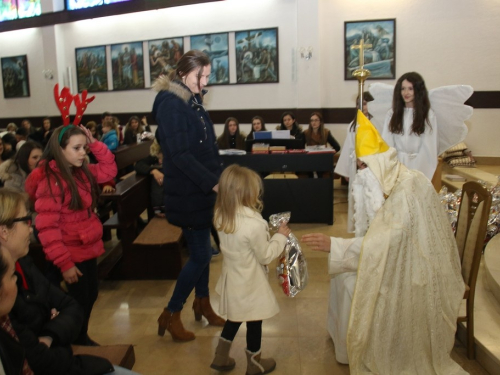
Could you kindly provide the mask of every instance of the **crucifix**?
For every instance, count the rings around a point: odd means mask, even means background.
[[[360,67],[353,72],[353,76],[357,79],[359,83],[358,87],[359,93],[358,91],[359,103],[359,108],[361,111],[363,107],[363,103],[364,81],[371,75],[370,70],[364,69],[364,49],[373,47],[371,44],[365,44],[363,38],[361,38],[359,45],[351,45],[351,49],[360,49],[359,57]]]
[[[364,43],[364,39],[361,39],[359,45],[351,45],[351,49],[358,49],[360,50],[359,55],[360,69],[363,69],[364,63],[364,49],[367,48],[371,48],[372,46],[372,44],[366,44]]]

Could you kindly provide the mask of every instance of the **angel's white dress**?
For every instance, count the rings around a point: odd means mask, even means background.
[[[387,112],[381,136],[386,141],[388,145],[395,148],[398,153],[398,160],[410,169],[415,169],[421,171],[431,181],[437,166],[438,150],[438,136],[436,116],[432,110],[429,110],[428,119],[424,133],[417,135],[411,131],[414,116],[414,112],[413,108],[405,108],[403,119],[403,134],[390,133],[389,124],[393,114],[392,109]]]

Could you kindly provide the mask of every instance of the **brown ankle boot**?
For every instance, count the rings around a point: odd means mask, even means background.
[[[166,307],[158,319],[159,328],[158,326],[158,335],[164,336],[166,329],[171,335],[173,340],[181,342],[195,340],[195,335],[191,332],[184,329],[180,316],[181,312],[179,311],[172,314]]]
[[[246,375],[250,375],[267,374],[273,371],[276,367],[276,363],[274,359],[270,358],[264,359],[266,358],[261,358],[261,350],[255,353],[248,351],[246,348],[245,351],[247,358],[247,368]]]
[[[227,340],[221,337],[219,339],[219,343],[217,347],[214,359],[210,367],[219,371],[229,371],[235,368],[235,360],[229,356],[229,352],[232,344],[232,341]]]
[[[208,321],[210,325],[217,326],[224,326],[225,320],[218,316],[213,310],[211,306],[209,297],[195,297],[193,304],[193,308],[195,316],[195,321],[199,321],[203,315]]]

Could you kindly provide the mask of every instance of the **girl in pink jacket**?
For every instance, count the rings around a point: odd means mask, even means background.
[[[98,291],[97,258],[104,253],[102,238],[102,224],[94,211],[97,201],[99,189],[97,184],[111,180],[117,175],[117,169],[113,155],[103,143],[95,140],[89,130],[82,126],[69,125],[57,128],[50,139],[38,167],[30,174],[25,186],[37,212],[36,227],[39,232],[39,238],[47,259],[60,269],[69,292],[81,305],[84,311],[85,319],[80,334],[75,343],[82,345],[96,345],[87,335],[88,323],[93,305],[97,298]],[[85,147],[87,143],[99,164],[87,164]]]

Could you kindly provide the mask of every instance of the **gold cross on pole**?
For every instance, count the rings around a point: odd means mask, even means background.
[[[359,45],[351,45],[351,49],[358,49],[360,50],[359,57],[360,69],[363,69],[364,63],[364,49],[367,48],[371,48],[372,46],[372,44],[366,44],[364,43],[364,39],[361,39]]]

